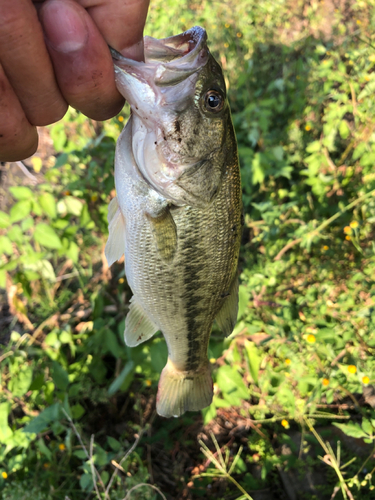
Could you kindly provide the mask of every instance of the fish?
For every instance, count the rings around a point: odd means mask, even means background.
[[[213,382],[207,353],[212,327],[215,320],[225,336],[230,335],[236,323],[238,310],[238,265],[243,219],[240,171],[236,141],[222,69],[208,49],[206,31],[197,25],[182,34],[162,39],[144,37],[145,60],[141,62],[128,59],[111,48],[117,88],[130,105],[131,115],[116,144],[114,177],[117,196],[111,200],[108,209],[109,235],[105,250],[109,266],[125,254],[125,271],[128,283],[133,293],[125,323],[125,343],[132,348],[148,340],[158,331],[162,332],[168,348],[168,360],[160,376],[156,401],[157,413],[164,417],[178,417],[187,411],[198,411],[210,405],[213,397]]]

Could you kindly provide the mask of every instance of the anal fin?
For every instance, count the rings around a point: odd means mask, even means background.
[[[239,284],[237,276],[235,276],[230,287],[228,294],[223,300],[225,300],[219,312],[216,317],[217,322],[219,327],[225,336],[229,336],[232,332],[236,324],[238,312],[238,296]]]
[[[148,317],[142,307],[138,302],[135,296],[133,296],[130,302],[131,302],[128,314],[125,323],[125,342],[127,346],[134,347],[147,340],[153,336],[159,329]]]
[[[151,230],[160,256],[167,263],[172,261],[177,249],[177,232],[176,225],[170,211],[169,207],[165,207],[158,217],[153,217],[148,214],[146,214],[151,226]]]
[[[117,197],[114,197],[109,204],[108,209],[109,235],[105,249],[105,255],[108,262],[108,266],[110,266],[116,261],[120,259],[124,253],[125,241],[125,221],[118,205]]]

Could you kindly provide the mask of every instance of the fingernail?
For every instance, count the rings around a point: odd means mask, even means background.
[[[51,0],[44,5],[40,17],[45,35],[49,43],[53,49],[59,52],[66,53],[74,52],[80,49],[85,45],[88,38],[88,31],[86,23],[81,14],[74,3],[58,0]]]

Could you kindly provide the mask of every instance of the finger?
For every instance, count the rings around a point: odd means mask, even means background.
[[[35,153],[38,145],[38,137],[36,127],[32,126],[27,119],[19,101],[8,80],[1,65],[0,68],[0,161],[16,161],[24,159]]]
[[[126,56],[138,60],[143,60],[143,31],[147,15],[149,0],[77,0],[82,6],[86,8],[92,17],[106,41],[109,45]]]
[[[52,60],[59,87],[67,102],[91,118],[98,120],[104,120],[113,116],[121,110],[124,102],[115,85],[113,63],[108,47],[91,17],[84,8],[73,0],[48,0],[39,11],[49,53]]]
[[[6,75],[20,102],[30,123],[39,126],[50,124],[60,119],[66,113],[67,105],[58,88],[53,69],[45,44],[41,27],[37,17],[36,11],[30,0],[0,0],[0,60]]]

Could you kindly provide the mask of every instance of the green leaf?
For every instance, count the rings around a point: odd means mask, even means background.
[[[56,233],[53,228],[44,223],[40,223],[35,227],[34,236],[35,241],[48,248],[55,249],[60,249],[62,245],[60,239]]]
[[[51,194],[49,193],[45,193],[39,196],[39,202],[42,208],[43,212],[51,218],[53,219],[56,218],[57,213],[55,197]]]
[[[31,366],[25,365],[16,373],[12,376],[9,382],[9,389],[15,397],[20,397],[24,395],[29,389],[32,381],[33,375],[33,370]]]
[[[9,187],[9,191],[13,196],[15,198],[18,200],[23,200],[27,199],[28,200],[34,196],[33,193],[30,188],[23,186],[16,186],[14,187]]]
[[[42,438],[41,438],[37,441],[36,445],[40,452],[42,454],[47,457],[48,461],[52,459],[52,454],[45,444]]]
[[[363,419],[362,422],[362,428],[368,435],[372,435],[374,431],[374,429],[370,421],[366,419]]]
[[[3,235],[5,236],[0,236],[0,255],[3,254],[12,255],[13,253],[13,248],[12,244],[10,240],[7,236]]]
[[[24,238],[22,231],[19,225],[13,225],[9,230],[7,234],[10,240],[16,243],[22,243]]]
[[[247,308],[248,302],[249,304],[250,295],[246,287],[240,284],[239,289],[239,297],[238,310],[238,314],[237,318],[240,319],[244,314]]]
[[[223,365],[218,369],[217,376],[217,382],[222,392],[225,399],[231,397],[232,404],[240,405],[242,399],[248,399],[249,395],[248,389],[245,385],[241,376],[238,372],[237,369],[228,365]]]
[[[72,418],[75,420],[78,420],[84,415],[85,411],[84,407],[78,403],[71,407]]]
[[[203,420],[205,426],[207,424],[211,421],[216,417],[217,413],[217,411],[215,406],[212,402],[212,404],[206,408],[205,407],[202,411]]]
[[[80,479],[80,485],[82,490],[86,491],[90,491],[92,490],[94,486],[91,474],[85,473],[84,475],[83,473]]]
[[[0,288],[5,288],[6,286],[6,271],[4,269],[0,269]]]
[[[356,438],[367,438],[368,436],[366,432],[364,432],[360,425],[357,423],[351,422],[347,424],[332,423],[337,427],[344,433],[348,436]]]
[[[13,223],[17,222],[25,218],[30,214],[31,208],[31,202],[28,200],[22,200],[14,204],[10,210],[10,221]]]
[[[121,351],[116,335],[113,332],[112,330],[108,329],[104,338],[105,338],[105,346],[110,353],[116,358],[120,357]]]
[[[133,361],[128,361],[127,363],[119,375],[111,384],[108,390],[108,395],[111,396],[117,392],[125,381],[127,377],[131,375],[134,368],[134,364]]]
[[[52,367],[52,377],[55,384],[57,388],[63,390],[64,392],[67,388],[69,384],[69,379],[68,374],[64,368],[58,363],[54,360]]]
[[[36,434],[41,432],[47,428],[51,423],[51,422],[58,421],[64,416],[61,410],[61,403],[56,403],[51,406],[47,408],[43,411],[28,424],[24,427],[23,432],[28,433],[34,433]]]
[[[8,214],[2,211],[0,211],[0,228],[7,228],[10,224],[10,218]]]
[[[83,205],[81,201],[78,199],[71,196],[66,196],[64,199],[65,205],[68,213],[70,213],[76,216],[80,216],[82,209]]]
[[[350,129],[348,124],[346,120],[342,120],[340,123],[339,128],[339,132],[342,139],[347,139],[350,134]]]
[[[258,376],[261,359],[260,355],[259,350],[253,342],[245,341],[245,350],[247,355],[247,359],[250,373],[253,380],[258,385]]]
[[[0,404],[0,442],[3,443],[7,443],[7,440],[11,437],[13,433],[11,429],[8,424],[8,417],[10,410],[11,406],[9,402],[5,402]]]
[[[109,445],[112,449],[112,450],[116,452],[120,451],[121,447],[121,443],[117,440],[114,438],[110,436],[107,436],[107,441]]]
[[[38,391],[43,387],[45,379],[45,376],[43,372],[37,374],[32,381],[31,386],[30,384],[29,390],[34,390]]]

